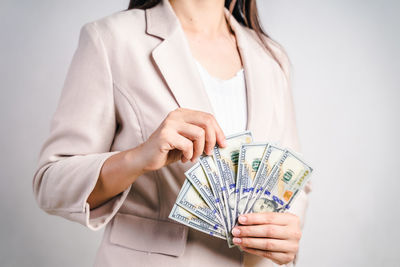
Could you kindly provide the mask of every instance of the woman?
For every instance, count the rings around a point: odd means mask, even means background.
[[[292,264],[297,253],[309,188],[299,196],[290,213],[285,214],[269,213],[244,215],[239,218],[240,226],[233,229],[234,241],[242,250],[228,248],[225,242],[198,232],[167,219],[184,178],[184,173],[202,153],[210,154],[214,144],[224,146],[225,134],[251,129],[255,140],[277,141],[294,150],[299,151],[288,72],[289,62],[282,49],[260,30],[255,1],[193,0],[137,0],[131,2],[128,10],[85,25],[81,31],[79,45],[73,59],[51,127],[50,134],[41,151],[38,169],[34,178],[34,192],[40,207],[50,214],[55,214],[80,223],[95,231],[106,225],[104,236],[96,258],[96,266],[225,266],[272,266],[274,262],[280,264]]]

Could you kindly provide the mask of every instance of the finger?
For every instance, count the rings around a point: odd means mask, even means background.
[[[293,215],[288,213],[267,212],[263,213],[250,213],[239,216],[238,220],[240,224],[245,225],[266,224],[284,225],[288,225],[293,218],[290,218],[295,215]]]
[[[177,132],[174,132],[176,133],[170,135],[168,142],[171,148],[173,149],[177,149],[181,151],[182,151],[182,155],[185,159],[181,160],[184,162],[191,159],[193,155],[193,145],[192,141],[181,135]]]
[[[192,155],[191,161],[193,161],[199,156],[203,153],[205,144],[205,133],[204,129],[196,125],[183,122],[184,123],[179,123],[177,127],[178,131],[178,133],[189,139],[194,142],[193,143],[193,157]]]
[[[233,237],[233,242],[237,245],[250,248],[258,249],[262,250],[266,250],[274,252],[284,252],[284,253],[297,251],[298,245],[298,243],[296,242],[285,240],[276,239],[262,238],[239,238],[235,237],[234,239]]]
[[[182,163],[186,163],[188,160],[182,153],[181,158]]]
[[[184,121],[188,123],[194,124],[204,129],[205,131],[205,148],[204,150],[206,154],[210,155],[212,152],[213,148],[216,144],[217,132],[215,128],[215,118],[210,114],[202,112],[196,111],[188,111],[183,115],[184,117]]]
[[[168,152],[168,156],[167,160],[166,165],[168,165],[175,162],[179,160],[181,160],[185,158],[183,155],[182,151],[181,151],[177,149],[173,149]]]
[[[286,264],[294,260],[295,254],[285,253],[277,252],[273,252],[255,249],[250,248],[242,247],[242,251],[243,250],[246,252],[253,254],[270,259],[276,263],[280,265]]]
[[[205,113],[206,117],[206,121],[208,119],[210,124],[212,124],[215,132],[215,135],[216,139],[214,144],[212,144],[212,149],[215,145],[216,144],[221,147],[225,147],[226,145],[226,139],[222,129],[213,115],[208,113]]]
[[[216,120],[214,116],[213,115],[213,120],[214,126],[216,133],[216,140],[217,144],[221,147],[225,147],[226,145],[226,140],[225,135],[222,129]]]
[[[292,238],[295,234],[293,230],[289,229],[289,227],[278,225],[266,224],[264,225],[239,226],[235,227],[232,231],[233,236],[238,237],[259,237],[279,239],[292,239]]]

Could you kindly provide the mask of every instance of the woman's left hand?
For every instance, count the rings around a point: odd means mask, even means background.
[[[301,238],[301,229],[299,217],[290,213],[283,213],[270,212],[266,213],[253,213],[242,215],[239,218],[240,225],[233,228],[232,233],[234,237],[233,242],[247,252],[260,256],[268,258],[278,264],[286,264],[293,261],[298,250],[300,238]]]

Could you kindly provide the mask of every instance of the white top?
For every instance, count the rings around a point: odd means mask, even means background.
[[[198,68],[206,91],[214,111],[214,115],[225,135],[228,135],[240,132],[246,130],[247,120],[247,102],[245,81],[243,68],[236,73],[235,76],[227,80],[225,80],[212,76],[195,58],[194,60]]]

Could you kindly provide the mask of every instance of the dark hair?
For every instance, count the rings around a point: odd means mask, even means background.
[[[254,30],[260,41],[262,42],[263,46],[280,66],[282,69],[282,65],[274,52],[262,36],[263,35],[271,39],[267,33],[263,30],[259,19],[257,7],[256,0],[225,0],[225,6],[232,14],[236,20],[244,25],[249,28]],[[162,1],[160,0],[130,0],[128,10],[136,8],[139,9],[145,9],[150,8],[156,5]]]

